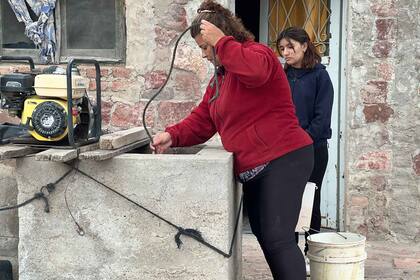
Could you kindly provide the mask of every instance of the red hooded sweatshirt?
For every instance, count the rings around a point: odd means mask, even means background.
[[[234,153],[236,175],[277,158],[285,154],[311,144],[311,138],[299,125],[296,115],[287,78],[278,59],[271,49],[264,45],[250,41],[240,43],[230,36],[225,36],[216,43],[215,50],[220,62],[224,69],[224,73],[218,74],[219,90],[219,97],[210,103],[211,98],[216,94],[216,84],[213,77],[208,86],[201,102],[184,120],[177,124],[166,128],[166,131],[170,133],[173,147],[197,145],[205,142],[218,132],[225,150]]]

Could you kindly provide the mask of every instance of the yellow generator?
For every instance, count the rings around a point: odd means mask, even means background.
[[[101,99],[100,88],[100,71],[98,63],[92,60],[77,60],[71,59],[66,69],[55,66],[46,68],[43,72],[35,71],[32,60],[28,58],[16,57],[0,57],[0,60],[29,60],[31,67],[31,73],[13,73],[0,76],[0,86],[1,108],[7,109],[10,115],[20,118],[21,122],[20,126],[13,126],[9,124],[0,124],[0,140],[6,138],[14,143],[23,143],[35,145],[60,146],[69,146],[74,147],[93,142],[99,140],[101,129],[100,103]],[[74,63],[95,63],[97,88],[96,101],[96,106],[92,104],[87,94],[89,80],[81,76]],[[18,133],[10,133],[12,128]],[[6,136],[8,130],[10,137]]]

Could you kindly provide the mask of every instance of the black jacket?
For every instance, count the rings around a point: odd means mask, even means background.
[[[317,64],[313,69],[299,69],[288,66],[286,72],[290,86],[294,103],[296,108],[296,113],[301,127],[307,131],[312,138],[315,144],[322,142],[326,142],[327,139],[331,138],[332,131],[331,128],[331,119],[333,100],[333,87],[329,75],[322,64]]]

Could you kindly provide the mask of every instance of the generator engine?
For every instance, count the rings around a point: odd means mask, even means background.
[[[26,73],[13,73],[0,76],[0,93],[1,101],[0,105],[2,109],[7,109],[10,116],[17,117],[21,117],[22,112],[24,105],[24,100],[28,97],[35,94],[33,87],[34,83],[34,75]]]
[[[65,69],[61,69],[58,73],[41,74],[23,73],[13,73],[0,76],[0,88],[1,108],[7,110],[11,116],[15,116],[21,119],[21,125],[26,127],[30,135],[37,140],[43,142],[53,142],[61,140],[67,136],[68,131],[67,122],[69,114],[72,116],[72,120],[75,138],[86,139],[90,136],[94,120],[94,109],[87,95],[88,80],[76,73],[72,74],[71,80],[72,86],[72,105],[71,112],[68,111],[67,88],[67,77],[65,73]]]

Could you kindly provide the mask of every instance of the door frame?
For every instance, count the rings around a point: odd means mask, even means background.
[[[337,198],[339,206],[337,210],[337,223],[339,231],[345,231],[345,201],[346,181],[345,172],[346,168],[345,159],[346,156],[345,149],[347,142],[345,137],[347,128],[346,116],[347,108],[347,84],[348,74],[347,68],[348,64],[347,49],[347,44],[348,4],[349,0],[341,0],[340,17],[340,50],[339,54],[340,56],[339,63],[340,65],[339,69],[340,73],[339,78],[339,99],[338,103],[340,107],[339,114],[339,125],[340,129],[339,134],[338,165],[338,173],[339,175],[337,179],[338,189],[338,193]],[[333,3],[337,1],[332,0]]]
[[[338,63],[330,75],[333,82],[335,94],[335,100],[334,105],[337,109],[333,113],[334,126],[336,126],[334,137],[336,142],[333,153],[330,152],[330,158],[327,171],[333,172],[335,169],[335,180],[331,180],[331,184],[335,184],[337,188],[334,196],[329,197],[326,188],[321,189],[321,200],[327,198],[331,200],[335,200],[335,214],[333,209],[327,210],[322,208],[323,201],[321,201],[321,211],[327,211],[333,215],[334,219],[328,222],[326,218],[322,219],[323,226],[331,227],[338,230],[344,230],[345,186],[345,180],[344,176],[345,168],[345,140],[343,135],[345,135],[346,121],[345,113],[346,111],[346,64],[347,60],[346,51],[347,23],[347,10],[348,0],[340,1],[330,0],[330,7],[332,11],[330,21],[338,24],[330,25],[330,33],[338,35],[336,40],[330,39],[330,50],[329,55],[337,58]],[[267,45],[268,39],[268,15],[269,9],[268,0],[260,0],[259,41]],[[330,58],[324,57],[322,63],[326,64],[328,69]],[[328,174],[326,173],[324,180],[324,184]]]

